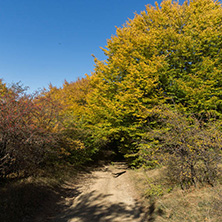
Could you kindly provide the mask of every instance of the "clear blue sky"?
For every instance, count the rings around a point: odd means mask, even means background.
[[[154,5],[155,0],[0,0],[0,77],[7,83],[9,83],[21,81],[25,86],[29,86],[31,92],[39,88],[48,87],[49,82],[58,87],[62,86],[65,78],[68,81],[74,81],[79,77],[84,77],[85,73],[90,74],[94,67],[94,62],[91,53],[100,59],[105,59],[102,51],[99,47],[104,47],[107,41],[116,30],[115,26],[119,27],[126,22],[127,18],[134,18],[134,12],[139,12],[145,10],[145,5],[150,4]]]

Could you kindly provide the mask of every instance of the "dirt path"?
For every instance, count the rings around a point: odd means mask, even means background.
[[[136,222],[143,221],[142,218],[141,208],[136,200],[136,195],[130,180],[130,172],[127,170],[125,165],[121,163],[116,163],[118,164],[106,166],[100,169],[98,169],[86,175],[82,182],[77,187],[73,187],[73,184],[67,184],[66,187],[67,188],[74,191],[76,195],[69,197],[64,198],[60,204],[60,206],[63,205],[63,210],[56,215],[51,216],[51,217],[43,221],[64,222]]]

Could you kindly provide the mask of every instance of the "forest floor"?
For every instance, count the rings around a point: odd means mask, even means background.
[[[46,221],[55,222],[124,222],[134,222],[145,221],[141,205],[137,199],[139,197],[132,183],[130,171],[124,163],[116,162],[115,163],[94,169],[94,170],[84,173],[77,178],[77,182],[72,183],[70,182],[64,184],[63,188],[66,192],[60,197],[56,203],[49,203],[47,208],[38,214],[38,216],[31,220],[34,222],[42,222]]]

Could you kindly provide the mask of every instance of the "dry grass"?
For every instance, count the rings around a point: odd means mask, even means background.
[[[162,168],[161,169],[149,170],[142,170],[142,169],[131,172],[131,177],[134,183],[136,188],[140,194],[142,202],[146,209],[146,219],[143,221],[169,222],[167,221],[178,222],[184,221],[197,222],[204,222],[202,221],[217,222],[222,221],[222,179],[221,174],[217,184],[213,187],[209,185],[200,186],[195,188],[193,187],[188,190],[181,190],[180,187],[169,183],[167,179],[164,175],[166,169]]]
[[[221,195],[222,193],[222,189],[221,185],[219,185],[215,187],[203,187],[202,189],[198,189],[190,190],[186,192],[179,190],[175,191],[156,200],[156,206],[162,209],[164,213],[163,216],[157,216],[156,221],[197,221],[222,221],[221,211],[222,201]]]

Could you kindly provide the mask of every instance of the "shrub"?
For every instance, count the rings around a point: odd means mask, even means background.
[[[198,120],[197,117],[184,115],[176,111],[164,108],[159,114],[159,118],[163,121],[159,129],[150,130],[146,136],[147,144],[151,144],[148,149],[148,153],[153,153],[153,155],[148,155],[148,158],[155,157],[159,164],[167,165],[168,169],[168,175],[171,182],[179,183],[183,189],[199,183],[208,183],[213,185],[218,174],[218,165],[221,159],[221,137],[222,135],[217,122]]]
[[[50,104],[51,102],[48,98],[44,97],[40,99],[26,94],[24,88],[19,84],[15,84],[7,88],[0,95],[0,108],[1,106],[0,115],[0,178],[6,177],[12,173],[17,173],[21,172],[25,173],[34,172],[37,165],[41,164],[44,161],[46,154],[56,142],[56,136],[52,129],[56,122],[56,116],[57,108],[55,104]]]

